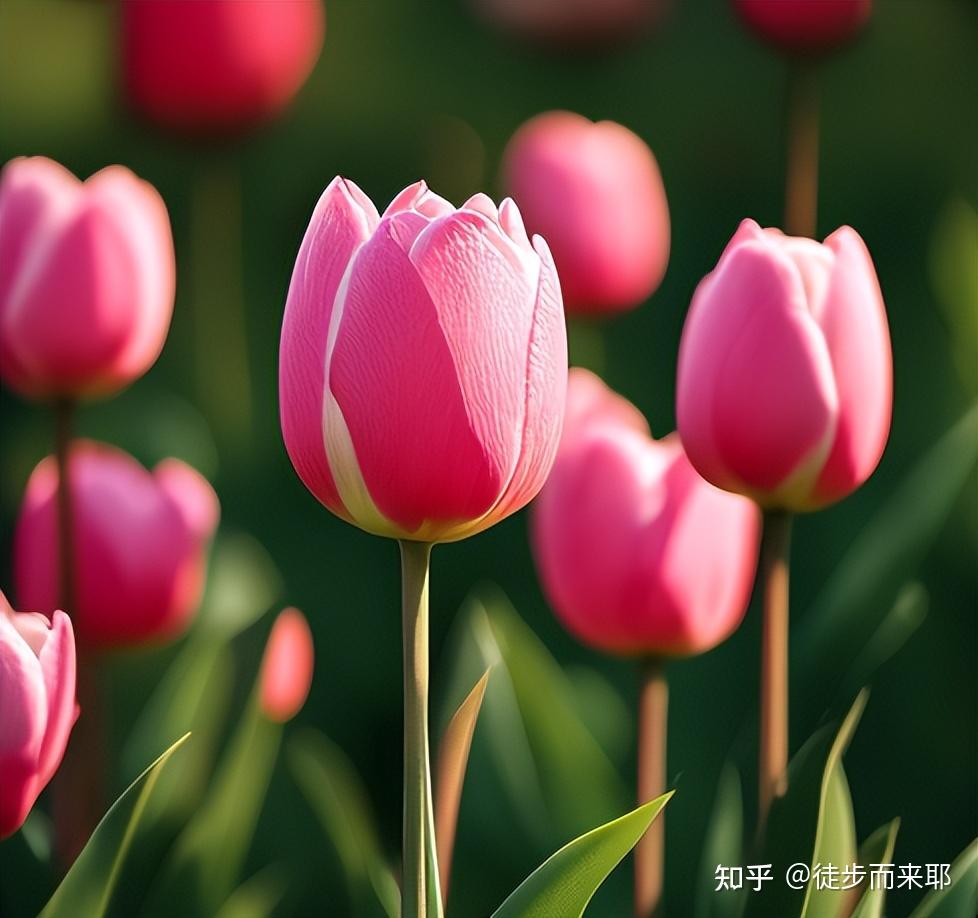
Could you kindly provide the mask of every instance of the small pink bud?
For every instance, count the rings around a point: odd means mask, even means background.
[[[566,336],[557,275],[545,241],[527,236],[519,210],[510,199],[497,206],[485,195],[475,195],[457,209],[420,182],[401,191],[381,217],[367,196],[350,181],[336,178],[321,196],[299,251],[287,299],[281,337],[279,382],[282,431],[288,453],[302,481],[332,512],[367,531],[384,536],[433,542],[458,540],[485,529],[524,506],[537,493],[549,473],[558,440],[566,385]]]
[[[260,675],[260,701],[263,712],[271,720],[283,723],[295,716],[302,707],[308,695],[313,677],[314,663],[314,650],[311,632],[307,620],[297,608],[286,608],[279,615],[273,625],[263,657]]]
[[[740,624],[748,604],[756,566],[759,535],[759,512],[750,500],[717,489],[701,478],[689,464],[676,433],[655,441],[637,410],[588,371],[575,368],[570,372],[567,421],[554,469],[533,507],[531,534],[534,556],[543,588],[558,618],[579,640],[606,652],[630,655],[680,656],[705,652],[727,638]]]
[[[678,363],[677,400],[678,428],[691,463],[714,485],[755,498],[762,506],[799,511],[818,509],[842,498],[862,484],[876,468],[889,434],[892,400],[892,360],[886,314],[873,263],[861,237],[849,227],[842,227],[820,244],[810,239],[789,237],[745,219],[714,269],[697,287],[683,330]]]
[[[529,231],[542,234],[551,246],[567,311],[585,314],[615,313],[633,308],[651,296],[664,275],[670,251],[670,219],[664,187],[655,157],[643,140],[622,125],[610,121],[594,122],[574,113],[557,111],[536,116],[523,125],[511,139],[504,155],[504,183],[524,214]]]
[[[734,7],[742,19],[759,37],[773,45],[789,51],[814,53],[828,51],[850,40],[864,27],[872,12],[872,0],[733,0]]]
[[[150,472],[120,449],[89,441],[74,441],[70,458],[77,592],[72,618],[79,643],[96,647],[121,647],[173,639],[186,629],[199,604],[205,582],[207,549],[219,517],[218,499],[207,480],[179,460],[167,459]],[[56,493],[59,473],[50,456],[37,465],[27,485],[14,535],[14,576],[20,603],[49,612],[56,606],[58,589]]]
[[[252,127],[278,114],[289,104],[308,77],[321,51],[325,28],[325,8],[319,0],[140,0],[120,4],[123,63],[126,89],[134,107],[165,127],[198,134],[220,134]]]
[[[174,297],[174,252],[166,206],[154,188],[122,166],[109,166],[83,182],[52,160],[37,157],[12,159],[0,172],[0,376],[13,388],[31,398],[108,396],[145,373],[160,354],[170,322]]]
[[[61,611],[55,611],[51,621],[41,614],[15,612],[0,592],[0,839],[9,836],[22,825],[37,798],[60,765],[77,712],[75,698],[76,664],[74,639],[70,619]]]

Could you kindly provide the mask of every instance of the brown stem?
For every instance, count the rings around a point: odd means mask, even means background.
[[[643,804],[661,795],[666,789],[666,755],[668,700],[668,686],[662,661],[652,658],[642,664],[639,704],[638,747],[638,804]],[[635,849],[635,918],[661,918],[664,865],[665,824],[661,814],[651,825]]]
[[[789,554],[792,516],[786,511],[766,511],[764,515],[763,542],[761,552],[760,573],[763,601],[763,623],[760,702],[758,837],[763,838],[772,801],[783,794],[787,787],[787,770],[789,741],[788,708]]]
[[[819,109],[816,74],[812,62],[792,61],[789,76],[787,121],[788,125],[786,176],[785,229],[789,234],[814,238],[817,228],[818,173],[819,161]]]
[[[68,399],[60,399],[54,404],[55,428],[55,455],[58,477],[58,485],[56,497],[58,543],[58,569],[59,573],[58,606],[70,616],[75,611],[75,574],[74,535],[69,458],[73,430],[74,402]]]

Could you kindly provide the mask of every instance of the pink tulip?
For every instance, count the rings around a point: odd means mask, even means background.
[[[508,191],[519,203],[530,231],[542,233],[552,247],[567,310],[584,314],[617,313],[634,307],[649,297],[659,285],[667,265],[670,246],[670,220],[665,192],[654,154],[640,138],[622,125],[609,121],[595,123],[571,112],[549,112],[531,119],[515,133],[504,154],[504,181]]]
[[[458,210],[419,183],[401,191],[380,218],[370,200],[352,183],[337,177],[322,195],[300,248],[285,309],[280,352],[280,406],[284,441],[300,478],[323,504],[347,521],[375,534],[421,541],[453,541],[479,532],[522,507],[537,493],[549,471],[558,441],[566,383],[566,339],[558,280],[546,243],[538,236],[530,243],[517,207],[507,199],[499,209],[484,195],[475,195]]]
[[[79,642],[90,647],[116,647],[168,640],[184,632],[199,603],[205,580],[207,546],[218,521],[219,505],[213,489],[196,471],[176,459],[163,460],[151,474],[122,450],[89,441],[75,441],[70,457],[73,532],[76,549],[77,595],[72,617]],[[14,535],[14,574],[20,603],[46,611],[56,607],[58,588],[58,563],[56,496],[58,473],[52,457],[46,458],[34,469],[27,486]]]
[[[37,157],[11,159],[0,174],[0,377],[25,396],[43,398],[104,396],[124,387],[147,371],[161,352],[172,314],[174,291],[174,253],[166,207],[155,189],[121,166],[109,166],[83,182],[49,158]]]
[[[688,462],[676,433],[656,441],[636,408],[610,390],[591,372],[575,368],[569,375],[567,423],[553,471],[534,506],[531,533],[536,564],[547,597],[560,620],[580,641],[614,654],[674,656],[706,652],[729,636],[741,622],[748,604],[756,565],[760,514],[750,500],[721,491],[703,480]]]
[[[473,0],[476,9],[489,22],[519,36],[557,46],[602,46],[620,39],[632,37],[660,18],[671,4],[669,0]]]
[[[0,592],[0,839],[13,834],[23,823],[37,798],[60,765],[77,713],[75,699],[76,666],[74,638],[70,621],[63,611],[55,611],[51,621],[41,614],[15,612]]]
[[[300,611],[294,608],[287,608],[280,613],[273,626],[265,650],[260,671],[260,702],[262,710],[269,719],[283,723],[293,718],[303,706],[310,690],[314,666],[314,650],[311,632],[307,620]]]
[[[889,433],[892,398],[892,371],[889,335],[883,301],[870,255],[858,234],[848,226],[837,230],[822,245],[810,239],[789,237],[745,219],[715,268],[697,287],[683,332],[679,356],[677,410],[679,430],[691,462],[703,476],[721,488],[749,495],[764,506],[798,511],[816,509],[841,499],[863,483],[877,466]]]
[[[127,92],[134,106],[153,120],[171,128],[194,133],[211,134],[237,131],[272,118],[288,105],[308,77],[321,51],[325,28],[325,11],[321,0],[142,0],[120,4],[123,65]]]
[[[790,51],[817,52],[828,50],[849,40],[864,27],[872,12],[872,0],[733,0],[734,7],[742,19],[759,37],[773,45]]]

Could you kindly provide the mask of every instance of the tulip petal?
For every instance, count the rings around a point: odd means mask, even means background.
[[[282,327],[279,376],[281,425],[288,453],[302,481],[323,504],[342,517],[349,518],[340,499],[330,469],[324,444],[324,401],[326,389],[326,347],[336,295],[348,265],[357,248],[370,236],[379,218],[371,202],[352,182],[336,177],[321,196],[303,240],[292,277]]]
[[[828,352],[822,333],[807,307],[802,280],[792,261],[774,246],[759,240],[745,242],[729,251],[696,291],[683,334],[679,358],[677,412],[679,428],[691,462],[705,478],[726,489],[765,492],[802,485],[795,481],[815,475],[831,442],[839,404]]]
[[[53,616],[50,632],[39,657],[45,687],[47,706],[46,727],[38,759],[38,779],[41,786],[46,785],[60,765],[67,743],[70,732],[77,716],[75,695],[76,681],[76,662],[74,637],[69,617],[58,609]]]
[[[569,370],[566,404],[560,445],[570,442],[574,436],[585,431],[593,423],[618,423],[651,437],[651,433],[646,418],[632,403],[611,389],[592,371],[577,366]]]
[[[892,359],[889,332],[882,296],[870,255],[858,233],[844,226],[831,235],[824,244],[835,254],[835,266],[817,319],[827,342],[840,402],[839,418],[831,451],[816,485],[816,499],[828,503],[843,497],[868,478],[879,462],[888,436],[892,411]]]
[[[183,519],[189,532],[202,541],[210,539],[217,527],[220,515],[220,506],[217,496],[209,482],[196,470],[182,461],[173,458],[164,460],[157,465],[153,473],[163,494],[170,498]]]
[[[418,533],[426,519],[463,521],[480,517],[494,503],[508,470],[499,466],[498,456],[512,454],[485,446],[479,422],[465,396],[463,374],[459,372],[450,341],[452,331],[401,244],[396,218],[387,217],[357,254],[337,309],[341,310],[329,362],[329,387],[348,430],[355,463],[336,457],[334,471],[352,464],[358,468],[374,505],[388,522],[358,519],[359,526],[390,535]],[[475,353],[475,340],[468,342],[473,359],[486,359],[486,355]],[[417,238],[423,240],[431,228]]]

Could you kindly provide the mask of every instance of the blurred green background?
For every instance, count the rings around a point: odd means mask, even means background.
[[[83,177],[109,163],[123,163],[158,187],[170,210],[178,257],[177,299],[171,335],[157,365],[127,392],[80,413],[79,432],[118,443],[148,464],[176,454],[208,474],[221,496],[223,533],[246,532],[263,544],[282,577],[276,600],[307,612],[317,642],[317,668],[312,694],[297,723],[320,727],[349,754],[370,790],[387,852],[396,855],[400,820],[400,624],[397,547],[342,524],[317,504],[295,476],[282,445],[277,418],[277,338],[292,264],[309,215],[321,190],[337,172],[353,178],[380,205],[419,176],[456,203],[479,189],[499,195],[497,170],[504,143],[525,118],[554,107],[621,121],[649,142],[659,160],[671,208],[673,244],[666,280],[648,304],[603,326],[605,379],[645,410],[657,436],[672,430],[677,344],[690,295],[742,218],[782,222],[784,61],[745,33],[725,0],[680,0],[653,33],[595,55],[560,55],[529,47],[488,29],[461,0],[330,0],[323,57],[294,106],[277,122],[236,143],[190,144],[146,126],[125,109],[118,86],[114,5],[90,0],[6,0],[0,6],[0,162],[24,153],[50,155]],[[792,615],[800,628],[833,603],[822,590],[854,541],[935,441],[974,403],[976,377],[974,208],[978,199],[978,4],[964,0],[879,0],[865,35],[822,67],[822,147],[819,234],[848,222],[864,236],[876,263],[890,318],[895,364],[895,403],[891,440],[878,472],[857,494],[825,512],[798,520],[793,550]],[[860,616],[886,611],[905,583],[919,581],[930,600],[926,620],[878,671],[865,717],[846,760],[860,838],[896,814],[904,817],[895,858],[899,863],[949,862],[975,834],[978,819],[976,496],[974,463],[966,457],[967,483],[951,490],[950,514],[936,511],[936,539],[918,547],[914,534],[930,525],[929,490],[941,491],[943,468],[876,533],[911,546],[887,566],[848,569]],[[743,628],[717,652],[673,666],[669,772],[680,791],[668,808],[667,907],[684,916],[699,879],[699,851],[721,767],[729,757],[743,770],[748,810],[753,806],[753,730],[758,663],[758,610],[753,607]],[[636,672],[628,662],[598,658],[566,635],[549,613],[533,572],[523,512],[477,538],[435,550],[432,595],[435,722],[450,689],[449,628],[473,585],[495,581],[562,664],[598,671],[596,732],[629,781]],[[463,804],[450,914],[486,915],[567,833],[529,838],[479,755],[480,737]],[[277,769],[249,866],[284,860],[302,868],[281,913],[345,915],[339,865],[285,766]],[[50,420],[43,410],[2,391],[0,583],[10,591],[10,539],[22,488],[35,462],[50,449]],[[794,667],[792,745],[796,749],[844,689],[844,673],[862,645],[835,638],[818,673]],[[176,650],[164,648],[108,661],[114,742],[117,749]],[[630,878],[623,867],[599,894],[590,915],[625,914]],[[260,647],[264,623],[234,642],[244,692]],[[907,914],[913,897],[896,892],[891,914]],[[112,782],[119,789],[135,775],[120,766]]]

